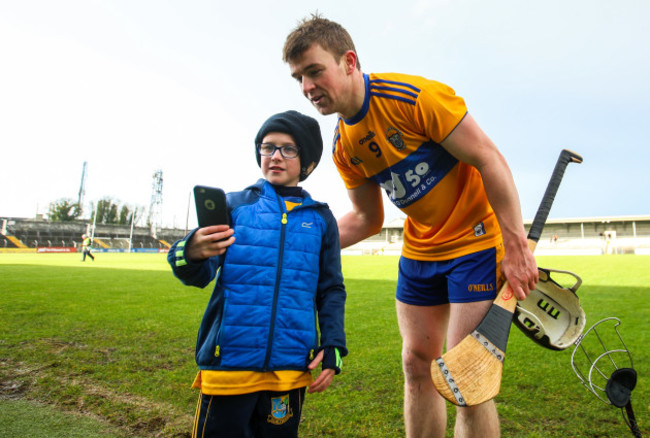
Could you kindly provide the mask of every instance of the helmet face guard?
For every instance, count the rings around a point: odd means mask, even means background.
[[[622,409],[624,421],[635,437],[641,437],[641,433],[636,421],[631,401],[631,395],[637,381],[637,374],[633,367],[632,357],[618,330],[621,321],[615,317],[609,317],[599,321],[586,331],[584,335],[577,341],[571,357],[571,365],[575,374],[584,386],[598,398],[605,403]]]
[[[513,322],[519,329],[536,343],[545,348],[555,350],[563,350],[574,344],[583,332],[586,322],[586,316],[581,306],[576,292],[583,281],[576,274],[566,271],[539,268],[539,281],[535,290],[531,291],[526,299],[518,302],[515,310]],[[561,285],[551,278],[551,273],[566,274],[574,279],[573,286],[567,288]]]
[[[598,322],[588,329],[577,343],[571,357],[571,364],[575,374],[579,379],[594,395],[607,404],[611,404],[617,407],[623,407],[630,401],[630,395],[636,384],[637,376],[633,366],[632,358],[618,330],[621,321],[615,317],[609,317]]]

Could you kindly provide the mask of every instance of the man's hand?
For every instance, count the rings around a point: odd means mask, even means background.
[[[513,292],[518,300],[522,300],[526,298],[532,289],[534,290],[539,279],[539,274],[534,256],[527,246],[519,244],[514,244],[504,238],[505,253],[501,263],[501,269]]]
[[[235,240],[234,234],[234,230],[227,225],[215,225],[198,229],[193,235],[188,243],[185,253],[186,258],[192,261],[197,261],[204,260],[211,257],[223,254],[229,246],[233,244]]]

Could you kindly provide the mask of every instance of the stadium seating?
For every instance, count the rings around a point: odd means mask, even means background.
[[[82,234],[88,234],[91,226],[87,221],[80,221],[61,223],[19,218],[7,218],[6,235],[0,235],[0,248],[19,248],[58,247],[77,248],[81,246]],[[157,238],[152,237],[148,227],[135,227],[132,232],[130,226],[112,225],[97,225],[94,234],[94,246],[98,248],[111,249],[128,249],[130,240],[132,241],[131,248],[143,249],[147,248],[160,249],[170,248],[169,242],[173,242],[181,238],[186,234],[185,230],[173,229],[163,229],[158,231]]]
[[[643,254],[650,253],[650,216],[630,217],[557,219],[547,221],[536,251],[537,255],[550,254],[582,255],[591,254],[626,254],[630,253]],[[81,235],[89,232],[92,224],[87,221],[78,221],[62,223],[50,222],[40,219],[10,218],[0,218],[6,223],[5,235],[0,234],[0,248],[21,248],[54,247],[77,248],[81,247]],[[101,224],[96,227],[94,234],[94,247],[109,250],[147,249],[168,249],[172,242],[182,238],[187,232],[182,229],[164,229],[158,230],[155,237],[151,236],[150,227],[135,227],[132,232],[130,225],[105,225]],[[394,219],[385,225],[380,233],[344,250],[342,254],[367,255],[400,255],[402,246],[403,219]],[[530,226],[531,221],[526,221],[524,225],[527,231]]]

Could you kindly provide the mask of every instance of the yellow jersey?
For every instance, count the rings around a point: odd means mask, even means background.
[[[416,260],[447,260],[496,246],[501,240],[501,233],[494,212],[487,199],[481,176],[477,169],[453,157],[440,145],[462,120],[467,113],[465,102],[447,85],[418,76],[393,73],[364,74],[366,90],[363,107],[356,116],[348,120],[340,118],[334,136],[333,159],[348,190],[356,188],[370,180],[384,189],[392,203],[405,213],[403,256]]]

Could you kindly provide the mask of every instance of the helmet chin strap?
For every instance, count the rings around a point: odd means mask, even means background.
[[[614,371],[607,382],[605,390],[607,398],[608,398],[612,405],[621,408],[626,406],[630,401],[632,391],[636,385],[637,377],[636,371],[631,368],[621,368]]]

